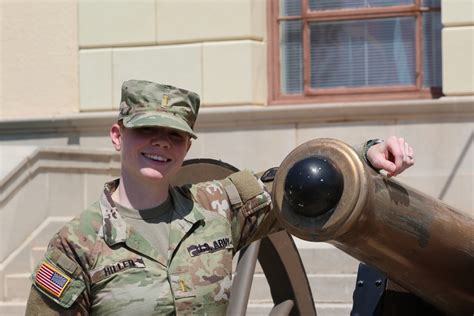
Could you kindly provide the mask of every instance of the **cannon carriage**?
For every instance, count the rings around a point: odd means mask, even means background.
[[[347,144],[333,139],[317,139],[302,144],[292,151],[278,167],[259,174],[273,197],[274,209],[263,225],[271,225],[279,231],[252,244],[241,252],[232,291],[228,314],[235,315],[245,315],[255,265],[258,260],[269,283],[274,304],[271,315],[316,315],[312,293],[297,249],[289,233],[302,239],[314,242],[328,242],[362,262],[355,288],[352,315],[472,315],[474,310],[474,219],[468,214],[453,208],[438,200],[376,172],[366,165],[361,157]],[[224,178],[238,169],[221,161],[209,159],[194,159],[186,162],[175,180],[175,184],[190,183]]]

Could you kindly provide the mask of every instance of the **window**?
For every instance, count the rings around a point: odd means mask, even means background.
[[[269,0],[269,62],[271,79],[270,93],[271,103],[359,100],[375,100],[425,98],[441,96],[441,29],[440,0],[283,0],[275,1]]]

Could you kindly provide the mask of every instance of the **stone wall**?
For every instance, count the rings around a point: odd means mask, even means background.
[[[115,119],[120,97],[120,85],[127,79],[144,79],[176,85],[198,92],[204,103],[197,124],[198,139],[194,142],[188,158],[202,157],[220,159],[238,167],[259,171],[278,165],[293,148],[312,138],[331,137],[356,145],[369,138],[402,135],[415,149],[416,165],[401,176],[400,181],[474,215],[474,155],[472,146],[474,125],[474,3],[470,0],[442,0],[442,32],[443,97],[439,99],[267,106],[267,4],[266,0],[94,0],[22,1],[0,0],[0,55],[1,59],[0,114],[0,187],[7,188],[6,179],[19,169],[35,148],[68,147],[80,157],[83,152],[112,149],[107,131]],[[73,158],[60,173],[53,168],[23,175],[25,181],[17,185],[14,192],[0,194],[1,239],[0,244],[0,314],[22,314],[29,285],[28,274],[43,252],[47,238],[76,211],[63,206],[72,200],[80,209],[89,202],[102,181],[115,176],[116,172],[101,164],[78,162]],[[336,300],[337,306],[322,315],[348,315],[351,297],[335,298],[330,294],[324,303],[331,304]],[[351,293],[347,286],[354,278],[353,264],[349,270],[330,270],[330,275],[342,272],[351,275],[327,281],[339,284],[332,290]],[[320,252],[306,249],[302,253],[313,262]],[[55,193],[67,186],[73,188],[59,198]],[[336,256],[331,265],[346,258]],[[85,163],[94,166],[78,171]],[[317,267],[308,273],[322,273]],[[7,267],[23,267],[10,272]],[[314,280],[325,279],[325,275],[318,275]],[[36,165],[31,160],[27,169]]]
[[[448,96],[461,95],[474,95],[474,2],[470,0],[442,0],[442,21],[443,25],[442,38],[443,74],[443,93]]]
[[[138,1],[79,1],[80,89],[80,111],[91,111],[117,109],[120,101],[120,88],[123,81],[131,78],[148,80],[174,85],[195,91],[200,95],[205,106],[235,104],[264,104],[266,100],[266,46],[264,42],[265,32],[265,2],[248,0],[230,1],[164,1],[144,0]]]

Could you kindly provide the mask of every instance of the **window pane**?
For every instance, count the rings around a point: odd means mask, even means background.
[[[310,45],[311,61],[311,86],[316,89],[323,88],[348,87],[352,88],[361,87],[397,85],[415,85],[415,17],[402,17],[396,18],[334,22],[310,23],[311,41]]]
[[[393,6],[404,5],[408,5],[413,4],[415,0],[310,0],[309,3],[310,10],[325,10],[348,9],[360,8],[381,7]]]
[[[280,25],[280,35],[281,77],[281,90],[282,94],[294,94],[296,93],[301,94],[303,91],[303,61],[302,38],[302,21],[282,21]]]
[[[423,0],[422,2],[422,6],[432,8],[439,8],[441,5],[441,0]]]
[[[301,14],[301,0],[280,0],[280,15],[283,16],[300,16]]]
[[[441,16],[440,12],[426,12],[422,14],[423,28],[423,51],[424,81],[423,83],[425,87],[441,87],[442,82],[441,52]]]

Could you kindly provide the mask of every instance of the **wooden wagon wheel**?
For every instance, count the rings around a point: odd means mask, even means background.
[[[228,311],[228,315],[245,315],[253,277],[256,261],[260,263],[269,285],[274,305],[270,315],[317,315],[308,279],[298,251],[290,235],[284,230],[257,241],[240,251],[238,263],[233,283]],[[205,181],[222,179],[239,170],[232,165],[213,159],[192,159],[184,162],[183,166],[173,180],[173,185],[193,184]]]

